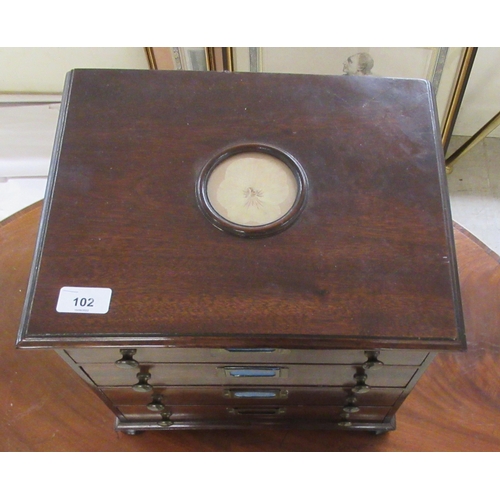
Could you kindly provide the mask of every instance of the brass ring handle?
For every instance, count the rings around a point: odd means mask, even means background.
[[[139,362],[136,361],[133,357],[137,351],[136,349],[120,349],[120,353],[122,356],[122,358],[115,361],[115,365],[127,368],[131,367],[135,368],[139,366]]]
[[[148,385],[148,381],[151,377],[152,376],[148,373],[138,373],[137,375],[138,383],[132,386],[132,389],[138,392],[149,392],[153,390],[153,388],[149,383]]]

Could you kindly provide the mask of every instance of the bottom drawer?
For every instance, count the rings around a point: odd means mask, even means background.
[[[151,412],[143,406],[118,406],[118,410],[126,421],[157,422],[165,422],[166,425],[179,422],[200,421],[222,421],[230,423],[244,423],[248,421],[292,421],[309,420],[330,422],[343,420],[355,422],[381,422],[387,415],[391,407],[362,407],[357,413],[345,414],[342,406],[288,406],[282,405],[248,406],[235,405],[173,406],[166,407],[163,412]]]

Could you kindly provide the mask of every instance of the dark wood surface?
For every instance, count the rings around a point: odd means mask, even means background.
[[[39,343],[132,341],[203,347],[361,347],[461,348],[461,316],[455,290],[455,262],[449,239],[452,229],[443,177],[444,167],[430,85],[424,80],[348,78],[336,76],[234,73],[77,70],[68,79],[49,184],[50,216],[43,226],[46,234],[29,324],[23,338],[24,345]],[[226,150],[242,144],[267,144],[286,152],[301,164],[309,180],[307,206],[293,226],[272,237],[249,240],[218,231],[202,214],[195,195],[196,182],[205,165]],[[65,286],[111,288],[114,294],[107,314],[59,314],[54,307],[61,288]]]
[[[147,432],[136,436],[130,436],[114,431],[114,416],[90,389],[54,352],[39,350],[16,350],[14,346],[22,308],[40,215],[40,205],[36,204],[0,223],[0,314],[1,322],[0,351],[3,378],[0,387],[0,451],[500,451],[500,304],[500,258],[458,225],[454,227],[469,349],[464,353],[441,353],[428,369],[397,414],[397,431],[378,436],[362,432],[269,430]]]
[[[248,386],[269,385],[269,381],[265,378],[254,378],[250,377],[226,379],[220,376],[212,364],[169,363],[165,364],[152,365],[147,372],[152,374],[158,385],[171,385],[177,383],[183,385],[196,385],[201,381],[208,385],[227,385]],[[291,374],[284,378],[279,379],[280,386],[293,385],[306,385],[315,386],[328,385],[334,379],[337,385],[350,385],[358,369],[354,366],[338,365],[317,365],[312,370],[311,365],[294,365]],[[89,364],[82,367],[94,382],[100,386],[131,386],[137,382],[136,370],[125,370],[114,365],[102,364]],[[370,385],[374,387],[406,387],[416,372],[418,367],[385,366],[383,370],[374,371],[370,376]]]

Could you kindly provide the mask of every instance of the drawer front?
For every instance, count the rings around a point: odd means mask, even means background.
[[[149,411],[142,406],[121,406],[117,408],[126,420],[157,422],[168,418],[171,422],[198,421],[202,420],[239,422],[244,423],[249,420],[282,421],[312,420],[319,421],[338,421],[342,420],[361,421],[382,421],[391,408],[377,407],[369,407],[363,408],[357,413],[346,416],[341,406],[252,406],[254,407],[234,405],[221,406],[217,405],[209,406],[172,406],[167,408],[163,414]]]
[[[190,348],[130,348],[136,351],[133,355],[133,359],[140,363],[179,363],[183,362],[194,363],[277,363],[292,364],[296,363],[311,364],[351,364],[361,365],[367,361],[367,352],[374,351],[352,350],[302,350],[270,349],[212,349]],[[112,363],[123,358],[119,348],[88,348],[86,349],[67,349],[66,353],[76,362],[80,364],[99,363]],[[378,353],[377,359],[387,365],[399,365],[418,366],[424,361],[429,352],[422,351],[400,350],[383,350]]]
[[[351,386],[355,384],[354,376],[360,373],[359,368],[347,365],[297,365],[277,366],[273,365],[229,366],[214,364],[171,364],[144,365],[139,369],[124,369],[112,364],[96,364],[82,365],[81,367],[97,386],[134,386],[138,380],[138,373],[149,374],[148,383],[153,386],[170,385],[267,385],[275,384],[284,385],[308,385]],[[376,387],[405,387],[417,371],[417,367],[395,366],[386,366],[379,370],[368,370],[366,385]]]
[[[146,406],[154,401],[159,402],[163,405],[253,405],[257,404],[280,405],[343,405],[348,397],[352,396],[350,389],[338,387],[331,388],[305,387],[290,386],[286,387],[199,387],[195,386],[155,387],[153,392],[147,393],[140,393],[128,388],[106,388],[100,389],[114,405],[119,406],[125,405]],[[356,405],[363,406],[392,406],[402,393],[401,389],[380,388],[356,395]]]

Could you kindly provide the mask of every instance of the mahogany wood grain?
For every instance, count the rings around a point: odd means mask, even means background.
[[[318,404],[318,400],[323,405],[343,405],[351,394],[350,389],[345,387],[307,387],[267,388],[250,387],[245,390],[259,393],[275,394],[274,398],[260,398],[236,397],[246,391],[240,388],[236,389],[216,387],[192,386],[176,386],[160,387],[156,386],[153,393],[140,393],[128,388],[120,388],[114,387],[104,388],[103,391],[112,403],[119,406],[128,405],[140,405],[145,406],[151,402],[154,397],[161,397],[164,404],[177,405],[186,405],[190,404],[199,405],[205,404],[218,405],[254,405],[263,401],[267,404],[292,405],[305,405]],[[402,393],[402,389],[394,388],[377,388],[365,393],[356,394],[357,404],[363,406],[393,406]]]
[[[469,348],[467,352],[440,354],[428,369],[398,412],[397,430],[380,436],[362,432],[351,433],[340,431],[310,430],[227,430],[146,432],[133,437],[114,431],[114,416],[86,384],[54,352],[15,350],[15,343],[40,214],[40,205],[36,204],[0,223],[0,315],[1,321],[0,350],[3,379],[0,385],[0,451],[500,451],[500,280],[500,258],[459,226],[454,226],[464,311]]]
[[[320,424],[332,425],[332,421],[340,420],[343,412],[343,406],[314,405],[310,406],[292,406],[286,407],[278,403],[264,407],[256,405],[252,406],[240,405],[236,402],[226,405],[204,405],[172,406],[168,407],[168,412],[171,413],[171,418],[175,423],[211,421],[220,424],[224,422],[235,425],[241,425],[242,421],[251,424],[282,422],[292,422],[294,426],[301,422],[311,426],[311,421]],[[153,422],[158,422],[161,418],[161,413],[151,412],[143,406],[128,405],[117,408],[126,418]],[[379,423],[387,414],[391,408],[382,406],[372,407],[363,407],[358,413],[352,415],[352,421],[371,422]]]
[[[274,352],[244,351],[237,352],[220,349],[209,350],[209,355],[206,349],[188,348],[167,348],[163,349],[155,348],[139,348],[132,358],[142,364],[155,363],[246,363],[295,364],[299,363],[326,364],[338,364],[361,365],[367,360],[367,354],[362,350],[345,350],[340,351],[328,350],[278,350]],[[66,349],[65,351],[73,361],[80,364],[101,363],[113,363],[122,356],[117,348],[93,348],[91,349]],[[377,359],[387,365],[421,365],[429,353],[425,351],[397,350],[399,351],[383,351],[377,354]]]
[[[293,347],[368,348],[372,347],[461,350],[464,343],[454,255],[451,239],[452,227],[444,178],[444,162],[430,84],[424,80],[305,75],[166,71],[78,70],[68,73],[49,179],[46,216],[43,220],[43,239],[37,250],[36,285],[30,290],[20,342],[24,345],[106,345],[131,341],[180,347]],[[251,145],[269,146],[285,153],[301,165],[308,179],[306,208],[290,227],[274,236],[248,240],[217,229],[204,216],[195,188],[206,166],[226,152]],[[111,288],[112,302],[107,314],[59,314],[54,305],[65,286]]]
[[[201,379],[205,385],[269,385],[271,377],[239,377],[231,376],[227,366],[215,364],[189,364],[169,364],[141,365],[141,370],[146,371],[151,374],[150,383],[154,385],[166,385],[177,384],[186,385],[199,384]],[[328,385],[334,379],[337,385],[355,386],[355,381],[354,377],[360,368],[348,365],[318,365],[311,369],[311,365],[290,365],[276,368],[279,374],[272,378],[272,383],[277,383],[281,386],[302,384],[314,386],[319,385]],[[90,364],[81,367],[97,385],[130,386],[138,382],[136,376],[139,370],[125,370],[114,365]],[[382,370],[368,372],[366,383],[371,387],[406,387],[417,371],[416,367],[387,366]],[[273,368],[275,365],[252,365],[258,369]]]

